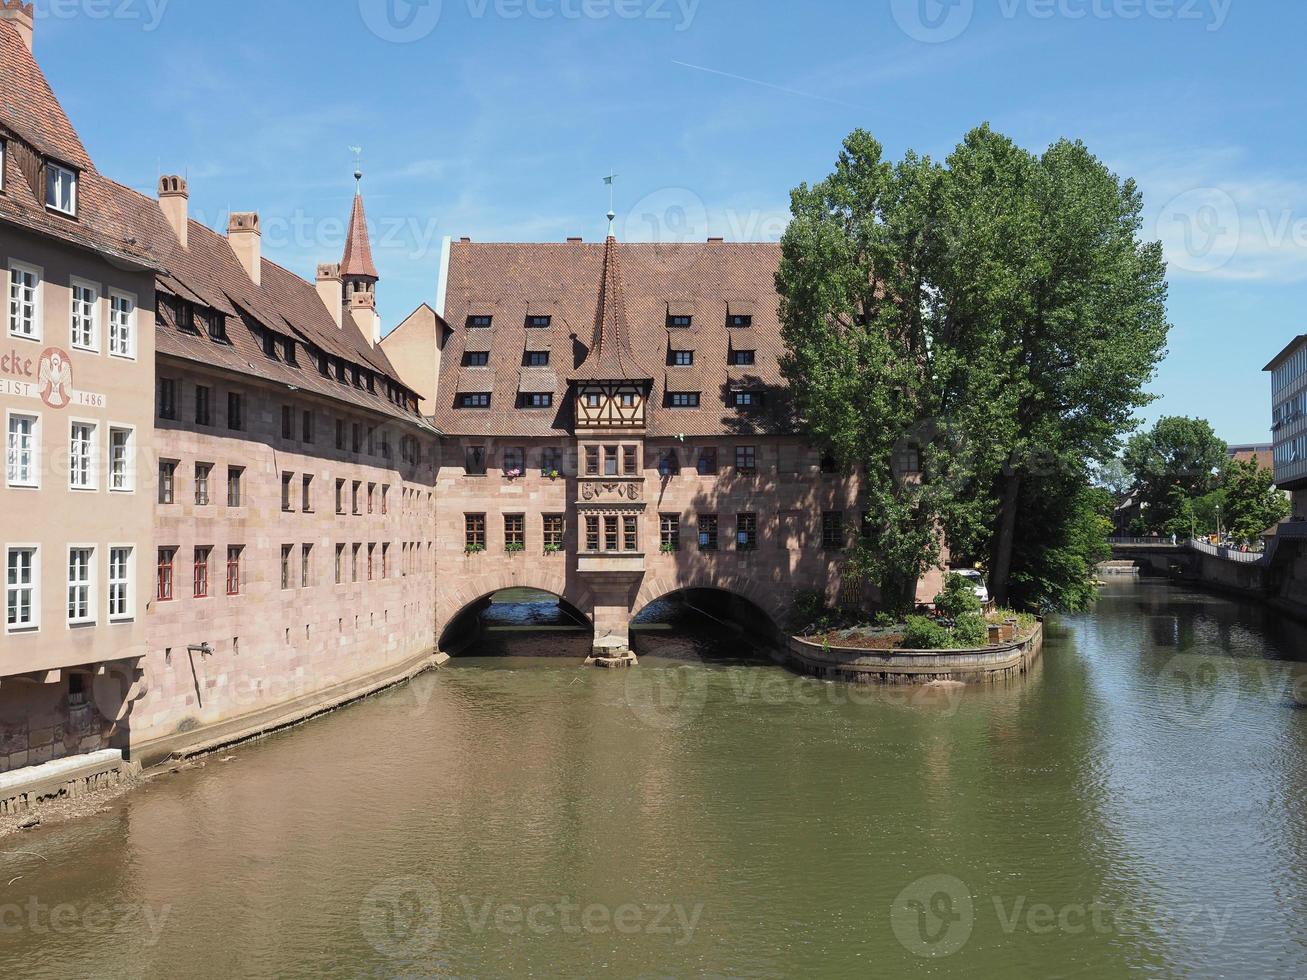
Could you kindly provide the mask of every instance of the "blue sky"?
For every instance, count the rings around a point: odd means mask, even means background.
[[[365,192],[382,282],[378,294],[387,329],[434,295],[441,236],[539,241],[602,237],[609,198],[600,177],[615,168],[619,236],[627,240],[775,239],[783,229],[790,187],[828,173],[844,135],[866,127],[896,156],[909,147],[939,158],[983,120],[1035,151],[1064,136],[1081,138],[1120,175],[1137,178],[1148,206],[1147,237],[1164,240],[1171,263],[1171,350],[1152,389],[1162,397],[1145,413],[1204,415],[1231,443],[1268,440],[1269,401],[1262,365],[1299,331],[1307,280],[1307,193],[1301,108],[1307,101],[1300,51],[1307,5],[1289,0],[436,0],[38,0],[37,54],[102,172],[151,194],[161,171],[189,174],[194,215],[225,230],[227,210],[259,210],[265,227],[265,254],[309,277],[316,262],[338,259],[353,187],[351,145],[364,146]]]

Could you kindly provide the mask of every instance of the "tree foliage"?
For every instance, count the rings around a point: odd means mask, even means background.
[[[1267,530],[1289,516],[1290,508],[1284,494],[1275,487],[1273,471],[1259,466],[1255,460],[1230,460],[1224,470],[1222,480],[1225,504],[1222,512],[1232,537],[1238,540],[1251,542],[1257,539]]]
[[[1219,474],[1228,457],[1228,448],[1205,419],[1169,416],[1161,418],[1151,429],[1131,437],[1123,455],[1124,466],[1132,474],[1141,504],[1145,505],[1144,525],[1150,529],[1188,535],[1195,515],[1191,502],[1208,494],[1216,488]]]
[[[815,187],[801,186],[792,195],[793,220],[783,239],[778,285],[786,353],[781,366],[811,433],[846,464],[862,464],[867,475],[868,509],[880,522],[854,557],[890,597],[906,598],[917,577],[934,559],[942,530],[954,552],[990,557],[990,589],[1001,604],[1012,594],[1059,607],[1081,605],[1092,581],[1091,549],[1080,534],[1099,522],[1087,496],[1092,466],[1114,457],[1164,348],[1166,287],[1160,245],[1139,242],[1141,199],[1132,181],[1119,181],[1078,142],[1061,141],[1037,157],[984,125],[968,134],[943,166],[909,152],[897,165],[884,160],[880,144],[861,130],[847,138],[833,174]],[[894,470],[896,451],[907,444],[921,449],[921,480],[907,480]],[[1063,550],[1052,557],[1040,554],[1045,544]]]

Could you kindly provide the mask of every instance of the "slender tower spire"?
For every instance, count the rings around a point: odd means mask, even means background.
[[[366,337],[375,345],[381,340],[380,320],[376,310],[375,290],[379,277],[373,261],[366,216],[361,192],[362,170],[360,149],[355,147],[356,157],[356,193],[339,274],[344,287],[346,305]]]

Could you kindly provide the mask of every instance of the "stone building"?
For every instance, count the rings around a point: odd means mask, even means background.
[[[629,653],[629,623],[649,602],[685,588],[710,588],[742,596],[779,623],[797,591],[817,590],[834,599],[853,584],[841,582],[842,554],[864,521],[857,476],[840,472],[798,431],[779,367],[782,345],[774,278],[780,255],[776,244],[618,244],[611,235],[605,243],[479,244],[463,239],[447,249],[437,311],[402,339],[410,353],[398,366],[407,376],[438,377],[433,422],[444,434],[436,503],[437,621],[442,630],[463,611],[506,586],[531,586],[557,594],[593,621],[597,653],[621,659]],[[923,598],[938,592],[939,575],[920,585]],[[916,469],[905,452],[904,471]]]
[[[0,771],[87,751],[125,737],[124,720],[143,680],[152,549],[152,481],[139,463],[152,434],[154,366],[154,280],[160,264],[147,243],[121,220],[131,193],[99,174],[32,57],[32,7],[4,0],[0,4],[0,64],[4,91],[0,103],[0,259],[7,279],[4,334],[0,341],[0,395],[5,423],[5,475],[0,491],[0,546],[5,568],[5,627],[0,639]]]
[[[100,176],[31,55],[32,10],[13,0],[0,0],[0,64],[7,89],[0,105],[0,240],[10,299],[1,361],[7,447],[0,539],[6,562],[6,628],[0,644],[0,772],[111,746],[145,759],[300,715],[407,674],[435,652],[434,503],[437,434],[378,343],[377,284],[361,194],[356,196],[344,255],[309,283],[262,257],[259,215],[232,213],[226,237],[189,218],[186,181],[165,175],[156,201]]]

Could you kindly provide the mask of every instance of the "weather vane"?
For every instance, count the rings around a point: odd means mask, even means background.
[[[607,216],[609,221],[609,237],[613,237],[614,223],[616,216],[614,206],[615,179],[620,175],[614,173],[610,167],[610,174],[603,178],[605,184],[609,187],[610,193],[610,208]]]
[[[356,180],[356,184],[361,188],[361,180],[363,175],[362,168],[362,162],[363,146],[351,146],[350,149],[353,153],[355,158],[355,170],[354,175]]]

